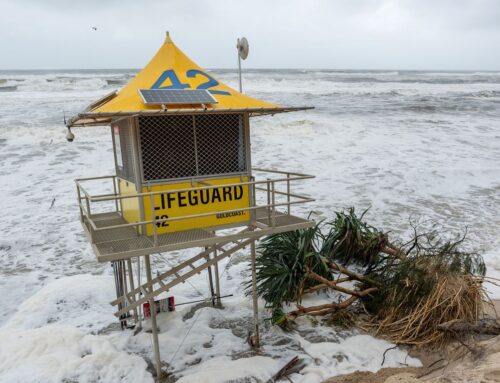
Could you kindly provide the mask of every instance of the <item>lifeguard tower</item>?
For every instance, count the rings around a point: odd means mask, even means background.
[[[189,59],[172,41],[167,32],[167,38],[152,60],[122,89],[99,100],[68,121],[67,128],[97,125],[110,125],[113,144],[116,174],[75,180],[81,222],[99,262],[113,262],[118,298],[112,302],[123,326],[141,324],[143,304],[149,304],[158,376],[161,375],[156,319],[161,308],[156,297],[204,270],[208,269],[212,301],[220,305],[221,295],[217,262],[248,246],[251,250],[255,330],[258,344],[258,319],[255,277],[255,241],[262,236],[313,226],[312,221],[291,214],[292,206],[312,201],[310,197],[293,193],[292,186],[297,182],[312,178],[308,175],[278,170],[257,169],[251,167],[250,117],[307,109],[303,107],[285,107],[261,101],[242,94],[221,83]],[[156,254],[195,247],[202,248],[198,254],[168,270],[161,270],[153,275],[151,258]],[[91,189],[106,187],[108,192],[92,193]]]

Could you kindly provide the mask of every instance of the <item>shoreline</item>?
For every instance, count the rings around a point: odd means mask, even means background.
[[[500,382],[500,336],[483,336],[479,339],[475,339],[465,347],[459,342],[450,343],[444,350],[435,350],[423,348],[408,348],[408,356],[420,359],[423,367],[382,368],[376,372],[357,371],[350,373],[329,378],[321,383],[418,383],[422,382],[435,383],[454,383],[465,382],[469,383]],[[493,299],[491,308],[487,315],[498,320],[500,311],[500,299]]]

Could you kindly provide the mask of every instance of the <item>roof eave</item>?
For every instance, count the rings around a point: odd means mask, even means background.
[[[119,118],[135,116],[142,116],[184,114],[200,114],[235,113],[249,113],[250,116],[257,116],[306,110],[315,108],[312,106],[302,106],[300,107],[287,107],[265,108],[225,108],[227,109],[217,108],[211,109],[199,108],[185,109],[187,108],[178,109],[156,110],[108,112],[91,112],[85,111],[74,116],[67,123],[67,127],[100,126],[108,125],[114,120]]]

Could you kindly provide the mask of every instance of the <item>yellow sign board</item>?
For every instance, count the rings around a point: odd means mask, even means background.
[[[144,193],[164,191],[164,193],[154,196],[154,211],[156,220],[210,213],[215,213],[204,217],[161,222],[156,222],[157,234],[187,230],[198,228],[213,227],[249,221],[250,217],[249,211],[239,211],[228,213],[218,213],[223,211],[247,208],[250,206],[249,185],[223,186],[242,182],[240,177],[234,177],[206,181],[211,185],[222,185],[216,188],[199,189],[205,185],[198,184],[194,189],[191,182],[157,185],[142,188]],[[152,220],[149,196],[144,198],[145,220]],[[148,224],[147,235],[153,235],[153,226]],[[192,189],[178,192],[167,193],[169,190]],[[247,182],[248,177],[244,177],[242,181]]]
[[[206,182],[211,185],[220,185],[220,187],[212,188],[204,188],[205,185],[197,183],[195,188],[190,182],[185,182],[170,184],[161,184],[143,187],[142,193],[155,192],[164,192],[153,197],[153,210],[155,219],[157,220],[203,214],[214,213],[203,217],[161,222],[156,222],[156,229],[158,234],[201,228],[215,227],[250,221],[250,214],[248,210],[223,213],[224,211],[248,208],[250,204],[249,185],[243,185],[223,186],[242,182],[242,178],[238,177],[229,177],[231,178],[213,179]],[[138,201],[134,199],[122,199],[122,212],[125,219],[130,223],[139,221]],[[143,203],[146,222],[152,220],[150,197],[143,197]],[[130,186],[125,188],[125,181],[119,180],[121,195],[130,194]],[[147,236],[153,235],[153,225],[149,224],[147,228]],[[243,177],[243,182],[248,181],[248,177]],[[169,191],[188,189],[183,191],[169,192]]]

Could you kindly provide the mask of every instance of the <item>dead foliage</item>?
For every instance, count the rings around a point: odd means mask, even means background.
[[[346,211],[337,212],[331,222],[321,223],[313,228],[269,236],[260,246],[260,256],[257,261],[258,292],[265,300],[272,313],[273,322],[285,328],[290,328],[296,318],[303,315],[329,316],[353,307],[353,303],[358,302],[369,315],[362,325],[371,331],[388,338],[396,344],[427,345],[439,346],[445,343],[454,335],[449,332],[439,330],[439,326],[451,321],[475,323],[480,319],[483,312],[483,303],[487,298],[483,285],[485,270],[484,261],[480,255],[463,249],[465,235],[454,239],[444,239],[436,229],[419,233],[418,225],[412,224],[413,232],[412,238],[407,242],[390,241],[389,235],[363,221],[364,214],[358,217],[352,208]],[[301,304],[305,294],[317,293],[324,290],[337,291],[338,297],[332,302],[320,305],[306,307]],[[297,309],[286,312],[284,307],[295,302]]]

